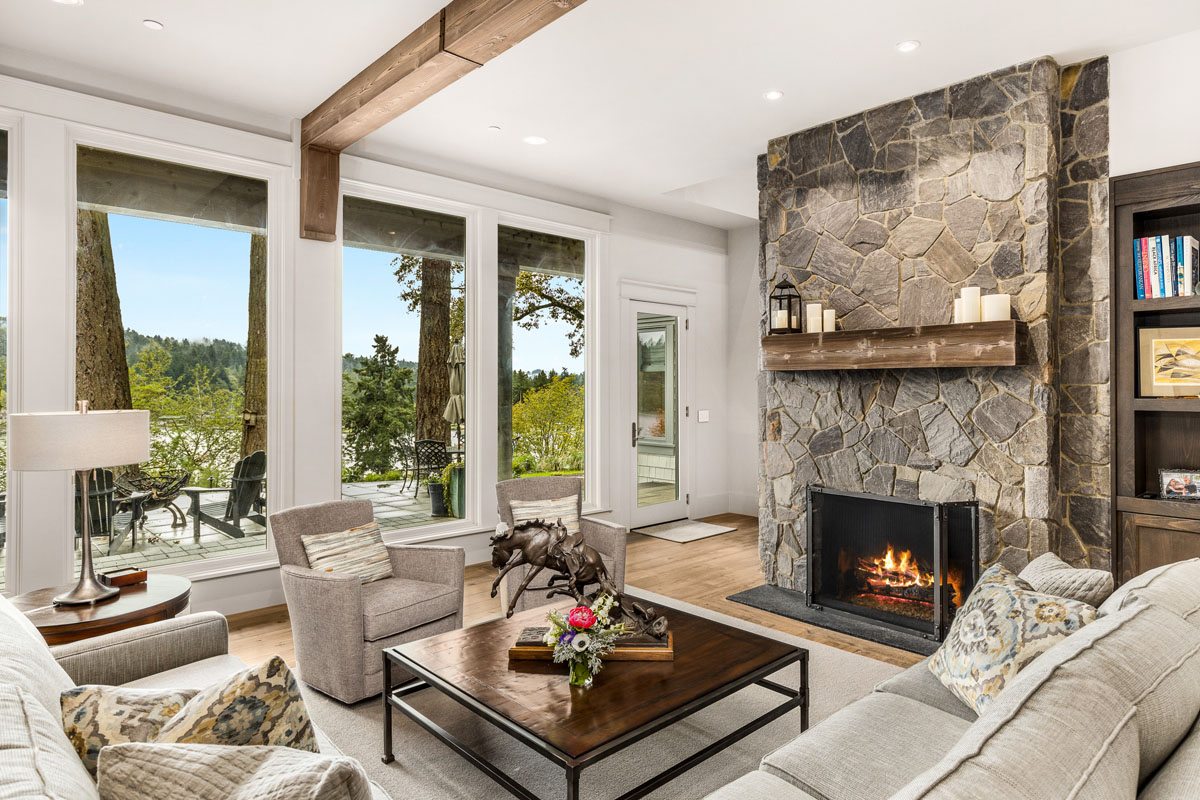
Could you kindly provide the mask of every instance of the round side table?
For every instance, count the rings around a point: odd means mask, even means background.
[[[186,609],[190,601],[190,581],[180,576],[149,574],[145,583],[122,587],[117,596],[93,605],[57,606],[52,603],[52,598],[72,588],[75,583],[36,590],[11,598],[11,602],[31,621],[50,645],[60,645],[109,633],[144,624],[173,618]]]

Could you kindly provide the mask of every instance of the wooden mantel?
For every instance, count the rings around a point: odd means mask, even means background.
[[[767,370],[790,371],[1012,366],[1028,363],[1030,350],[1027,326],[1023,321],[1005,321],[840,331],[826,333],[769,335],[762,338],[763,366]]]

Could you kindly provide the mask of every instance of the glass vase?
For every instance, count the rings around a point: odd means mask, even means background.
[[[586,662],[577,660],[571,660],[570,665],[569,682],[571,686],[579,686],[585,688],[592,686],[594,676],[587,666]]]

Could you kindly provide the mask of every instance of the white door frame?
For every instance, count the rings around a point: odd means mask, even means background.
[[[622,467],[623,476],[621,481],[626,499],[626,523],[630,528],[690,517],[688,506],[693,473],[694,418],[690,414],[693,394],[692,377],[694,373],[690,333],[690,320],[694,315],[697,293],[691,289],[627,280],[621,280],[621,320],[619,364],[623,414],[618,428],[626,455],[618,460]],[[638,311],[678,316],[678,396],[676,465],[679,497],[676,501],[639,508],[637,502],[637,448],[630,428],[637,420],[636,341]]]

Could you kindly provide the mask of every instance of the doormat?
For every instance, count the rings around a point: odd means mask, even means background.
[[[869,621],[812,609],[806,606],[803,592],[765,584],[728,596],[728,600],[812,625],[921,655],[932,655],[938,648],[940,644],[916,635],[873,624]]]
[[[736,528],[685,519],[641,528],[635,528],[634,532],[678,543],[685,543],[725,533],[732,532]]]

